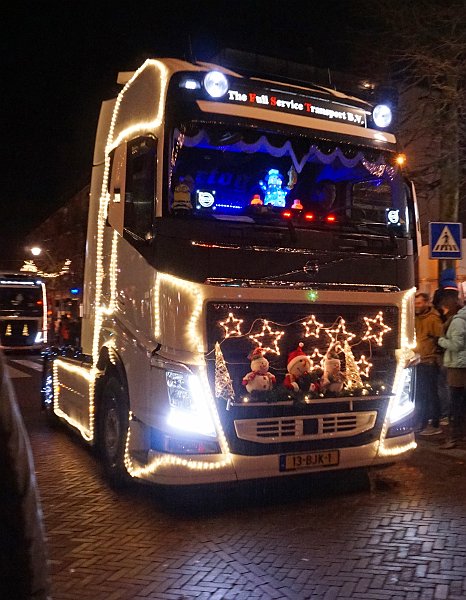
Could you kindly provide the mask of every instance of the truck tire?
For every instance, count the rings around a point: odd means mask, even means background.
[[[127,392],[118,379],[111,377],[105,381],[102,391],[100,415],[98,426],[98,446],[104,469],[105,475],[111,487],[118,488],[126,486],[131,479],[126,469],[124,460],[127,434],[129,423],[129,402]]]

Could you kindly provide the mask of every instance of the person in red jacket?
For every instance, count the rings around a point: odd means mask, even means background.
[[[0,354],[0,598],[6,600],[45,600],[50,599],[46,544],[40,503],[37,490],[34,467],[29,441],[11,384],[6,373],[2,356]]]

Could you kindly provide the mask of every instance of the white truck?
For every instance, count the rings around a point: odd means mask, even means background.
[[[147,60],[135,73],[120,73],[118,98],[103,102],[97,132],[91,188],[85,270],[82,345],[79,351],[49,352],[44,368],[43,402],[52,417],[66,422],[88,442],[98,447],[108,476],[114,484],[135,478],[170,486],[229,482],[382,465],[403,457],[416,446],[413,432],[414,278],[418,233],[414,190],[402,173],[394,135],[390,131],[391,110],[318,85],[293,84],[240,74],[216,65],[168,59]]]

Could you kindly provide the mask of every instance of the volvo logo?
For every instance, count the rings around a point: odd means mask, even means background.
[[[316,262],[308,261],[304,266],[303,268],[304,272],[308,275],[314,275],[318,274],[319,270],[319,266]]]

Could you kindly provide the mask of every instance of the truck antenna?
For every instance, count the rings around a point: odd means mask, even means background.
[[[193,50],[192,43],[191,34],[188,34],[188,58],[189,62],[194,63],[196,62],[196,59]]]

